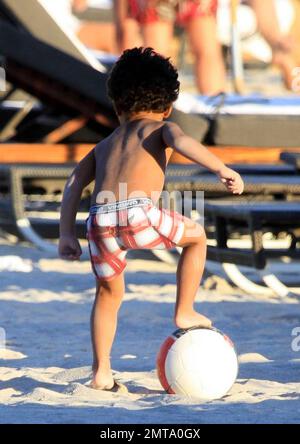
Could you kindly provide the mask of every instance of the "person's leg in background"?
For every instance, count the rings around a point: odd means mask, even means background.
[[[226,90],[226,73],[225,66],[222,54],[221,44],[218,40],[216,19],[214,15],[206,15],[193,18],[186,23],[186,31],[188,35],[192,51],[195,57],[195,69],[196,83],[199,90],[202,94],[209,95],[217,94]]]
[[[273,64],[278,66],[281,70],[285,84],[288,89],[292,89],[293,77],[293,70],[297,65],[294,56],[294,49],[296,45],[291,35],[282,33],[276,9],[276,5],[274,0],[248,0],[250,4],[253,8],[257,18],[258,26],[259,31],[271,47],[273,55]]]
[[[104,51],[113,54],[121,53],[125,49],[131,48],[135,46],[141,46],[142,42],[139,26],[136,20],[128,15],[128,9],[126,5],[126,0],[117,1],[112,11],[112,21],[107,21],[109,16],[107,12],[103,15],[107,18],[102,21],[82,21],[78,30],[77,33],[78,38],[88,47],[92,49]],[[78,12],[84,12],[88,6],[87,0],[72,0],[74,10]],[[120,4],[121,12],[120,18],[116,9]]]
[[[137,9],[138,4],[137,0],[113,0],[113,12],[115,31],[115,39],[119,54],[120,52],[121,54],[124,50],[132,48],[136,46],[142,46],[142,40],[140,30],[140,26],[138,18]]]
[[[142,39],[139,30],[139,24],[134,20],[129,18],[124,21],[122,47],[119,47],[117,40],[116,29],[114,23],[110,23],[84,22],[79,28],[77,35],[78,37],[87,47],[92,49],[106,52],[110,54],[118,54],[127,49],[137,46],[142,46]]]
[[[81,42],[89,48],[95,50],[104,51],[111,54],[117,54],[118,50],[116,42],[115,32],[115,28],[113,23],[88,22],[84,21],[78,29],[77,36],[81,41]]]
[[[144,46],[154,48],[154,50],[163,55],[169,57],[173,56],[172,50],[173,28],[173,21],[168,21],[158,20],[149,23],[145,23],[142,27],[142,33],[144,41]]]
[[[300,0],[293,0],[293,4],[295,12],[295,17],[294,22],[292,26],[291,33],[291,35],[294,40],[295,44],[293,50],[293,57],[297,66],[300,67]]]
[[[129,17],[125,20],[124,27],[123,44],[123,48],[121,48],[121,52],[126,49],[130,49],[130,48],[143,46],[143,41],[140,30],[140,27],[137,21]]]

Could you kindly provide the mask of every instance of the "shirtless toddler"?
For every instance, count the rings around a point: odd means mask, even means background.
[[[124,271],[126,264],[126,252],[131,249],[147,249],[183,247],[177,270],[177,289],[174,322],[178,328],[187,328],[198,325],[209,327],[212,321],[194,310],[194,302],[205,265],[206,251],[206,240],[204,227],[173,211],[158,208],[156,200],[163,188],[166,168],[173,150],[214,172],[232,194],[243,193],[243,182],[239,174],[228,167],[196,140],[184,134],[177,124],[164,120],[170,116],[173,102],[178,98],[179,84],[177,71],[169,60],[156,53],[150,48],[135,48],[124,52],[111,71],[108,83],[108,91],[121,125],[109,136],[103,140],[77,165],[65,187],[61,209],[59,251],[61,257],[68,260],[79,260],[81,249],[75,233],[75,219],[82,192],[89,183],[95,181],[89,217],[87,221],[87,234],[92,266],[96,279],[96,295],[91,317],[91,331],[93,351],[93,377],[91,385],[95,389],[125,391],[124,387],[112,378],[110,355],[116,330],[118,313],[124,293]]]

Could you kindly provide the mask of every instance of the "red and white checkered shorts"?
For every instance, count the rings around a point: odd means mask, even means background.
[[[149,198],[138,198],[117,202],[114,204],[109,204],[95,205],[91,207],[89,216],[87,220],[87,237],[89,244],[90,255],[93,270],[97,278],[108,281],[119,275],[124,269],[126,265],[125,257],[127,250],[134,249],[166,249],[174,247],[182,238],[184,231],[184,217],[178,213],[164,209],[158,209]]]
[[[142,25],[156,22],[160,20],[175,21],[180,25],[185,26],[193,19],[200,17],[211,16],[217,16],[218,0],[167,0],[163,1],[151,0],[129,0],[128,7],[129,5],[128,12],[129,17],[135,19]]]

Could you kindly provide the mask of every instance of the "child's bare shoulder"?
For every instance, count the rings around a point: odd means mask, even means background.
[[[165,133],[163,132],[180,130],[179,126],[175,123],[171,121],[160,121],[150,120],[152,121],[145,122],[142,128],[146,130],[146,132],[150,132],[157,133],[159,130],[162,134]]]
[[[163,126],[162,129],[163,132],[166,133],[182,133],[182,131],[178,124],[172,121],[166,121]]]
[[[162,137],[165,143],[169,146],[171,146],[176,138],[185,134],[183,132],[182,130],[177,123],[171,121],[167,121],[162,128]]]
[[[116,131],[115,129],[112,133],[98,142],[94,149],[95,154],[96,154],[100,151],[103,151],[104,148],[108,146],[113,142],[112,139],[113,136]]]

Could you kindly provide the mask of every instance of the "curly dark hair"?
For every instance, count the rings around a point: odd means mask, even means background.
[[[118,113],[130,113],[142,111],[165,112],[178,97],[180,84],[178,80],[178,73],[175,67],[171,64],[170,59],[158,54],[151,48],[144,48],[143,47],[126,50],[112,68],[107,84],[109,97],[113,100]]]

